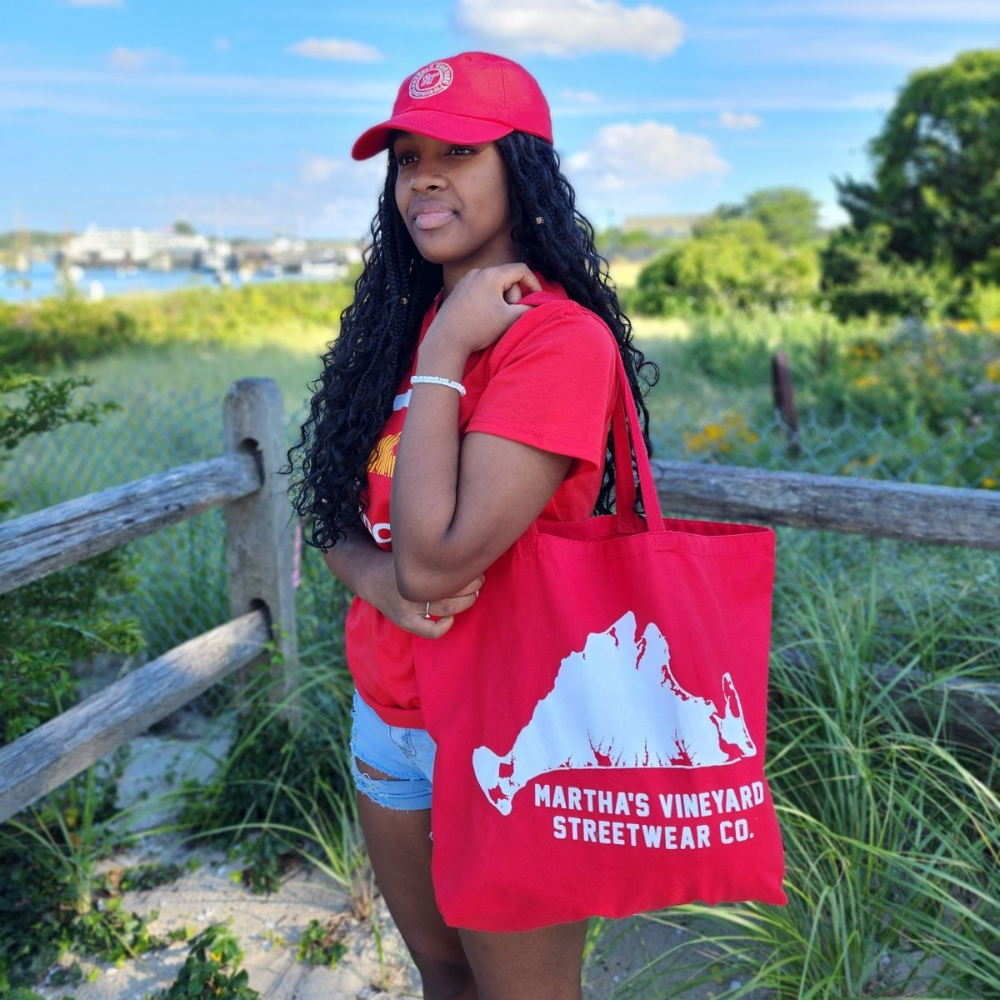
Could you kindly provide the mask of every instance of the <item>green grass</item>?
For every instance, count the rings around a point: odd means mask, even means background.
[[[686,906],[647,916],[646,940],[670,939],[661,930],[677,929],[683,943],[644,954],[644,962],[621,981],[610,1000],[660,998],[659,980],[685,970],[689,984],[710,983],[717,998],[768,997],[777,1000],[836,1000],[866,997],[986,997],[1000,994],[1000,800],[997,795],[1000,740],[996,728],[981,733],[982,747],[973,749],[947,742],[948,721],[920,679],[910,701],[923,709],[925,722],[916,725],[904,711],[903,684],[924,666],[926,650],[944,648],[955,636],[950,610],[914,584],[906,622],[889,644],[883,634],[878,563],[849,581],[804,561],[782,568],[777,589],[771,667],[767,773],[785,842],[787,905]],[[970,625],[970,644],[949,656],[946,673],[952,677],[996,676],[981,654],[996,642],[982,619]],[[890,671],[892,680],[876,680],[876,670]],[[969,584],[955,598],[970,597],[975,586]],[[621,931],[607,927],[609,946]]]

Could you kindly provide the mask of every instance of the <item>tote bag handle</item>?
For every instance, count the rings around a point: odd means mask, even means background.
[[[646,518],[646,526],[649,531],[664,532],[665,528],[648,455],[643,439],[640,421],[617,341],[615,353],[617,370],[618,394],[612,418],[612,432],[615,467],[615,492],[619,532],[634,533],[638,519],[634,511],[636,488],[632,470],[633,445]],[[552,292],[531,292],[518,303],[537,307],[550,302],[565,302],[565,299]]]

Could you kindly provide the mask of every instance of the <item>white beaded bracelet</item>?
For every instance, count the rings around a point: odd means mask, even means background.
[[[446,378],[435,376],[414,376],[410,378],[411,385],[422,383],[443,385],[451,388],[457,391],[463,398],[466,394],[466,388],[461,383]]]

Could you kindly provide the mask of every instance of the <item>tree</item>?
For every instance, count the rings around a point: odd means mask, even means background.
[[[818,220],[819,204],[806,190],[789,186],[779,186],[755,191],[748,195],[740,205],[722,205],[715,214],[722,219],[745,218],[755,220],[764,227],[768,240],[786,249],[811,243],[817,239],[819,228]]]
[[[949,313],[961,297],[956,280],[947,269],[925,265],[921,262],[907,263],[887,249],[891,236],[889,228],[876,223],[863,231],[849,230],[834,233],[820,252],[822,276],[821,289],[833,313],[840,319],[871,314],[926,317],[933,314]]]
[[[1000,281],[1000,212],[996,211],[1000,201],[1000,50],[964,52],[948,65],[914,73],[908,79],[880,134],[868,145],[874,164],[874,179],[868,183],[847,178],[835,181],[842,205],[851,217],[853,230],[860,232],[874,226],[886,226],[890,235],[885,251],[906,262],[945,263],[962,273],[970,272],[986,280]]]
[[[776,307],[787,301],[808,298],[817,288],[819,274],[816,250],[811,246],[802,246],[786,250],[770,240],[762,223],[755,219],[711,217],[698,226],[695,234],[689,239],[676,241],[668,251],[655,259],[640,273],[634,298],[629,301],[638,311],[654,314],[689,308],[700,312],[732,307],[747,310],[757,306]]]
[[[175,235],[186,236],[191,236],[196,235],[196,231],[192,224],[191,224],[185,220],[176,220],[172,227]]]

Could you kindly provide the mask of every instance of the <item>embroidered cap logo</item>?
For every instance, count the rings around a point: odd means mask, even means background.
[[[445,62],[435,62],[418,71],[411,79],[408,90],[410,97],[416,99],[428,98],[441,93],[451,85],[454,74],[449,64]]]

